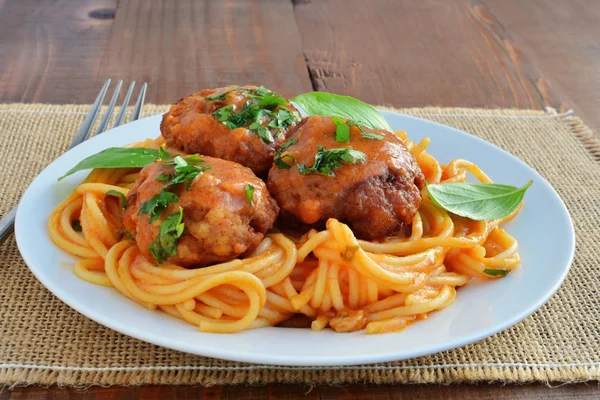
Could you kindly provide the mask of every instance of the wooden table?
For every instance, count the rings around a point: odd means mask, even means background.
[[[433,105],[476,107],[533,108],[554,107],[563,111],[571,108],[597,132],[600,127],[600,36],[600,8],[595,0],[484,0],[480,1],[456,0],[385,1],[333,0],[212,1],[208,0],[0,0],[0,102],[91,103],[106,77],[149,82],[148,103],[171,103],[199,89],[230,84],[261,84],[287,96],[316,89],[351,95],[370,103],[400,107]],[[31,396],[35,398],[164,398],[197,398],[202,394],[210,398],[301,398],[352,398],[379,399],[400,398],[427,399],[442,396],[449,399],[519,398],[536,399],[561,396],[580,399],[600,397],[597,384],[562,386],[550,390],[541,385],[511,386],[490,385],[466,386],[386,386],[308,387],[279,385],[200,388],[192,387],[92,388],[85,392],[37,387],[0,392],[0,399]]]

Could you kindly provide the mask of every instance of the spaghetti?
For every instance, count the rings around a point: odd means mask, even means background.
[[[113,288],[152,311],[157,309],[195,325],[203,332],[231,333],[254,328],[277,325],[296,314],[302,314],[312,320],[311,329],[320,330],[329,326],[340,333],[365,329],[367,333],[383,333],[401,330],[426,317],[430,312],[443,309],[454,301],[457,287],[467,284],[471,278],[499,279],[520,265],[517,241],[499,226],[515,216],[519,209],[501,220],[474,221],[451,214],[435,205],[424,190],[422,203],[412,222],[409,237],[391,237],[379,242],[358,241],[348,226],[331,218],[323,231],[312,230],[300,237],[276,233],[269,233],[255,251],[248,257],[197,269],[188,269],[172,264],[154,265],[143,256],[135,242],[123,236],[122,222],[123,212],[118,198],[105,194],[112,189],[125,195],[136,180],[139,169],[96,169],[52,213],[48,222],[49,235],[58,247],[79,258],[73,272],[84,281]],[[430,142],[427,137],[419,143],[411,142],[403,131],[397,131],[397,135],[403,139],[422,170],[428,183],[464,182],[470,172],[482,183],[491,183],[490,178],[474,164],[459,158],[443,166],[425,150]],[[160,138],[131,145],[158,149],[164,142]],[[82,233],[75,231],[73,222],[79,220]]]

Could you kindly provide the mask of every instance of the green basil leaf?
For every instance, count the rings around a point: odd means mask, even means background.
[[[124,211],[126,208],[126,198],[124,194],[116,190],[110,190],[106,192],[107,195],[119,197],[121,201],[121,206]]]
[[[484,269],[484,273],[491,276],[501,276],[503,277],[507,275],[511,271],[506,270],[496,269]]]
[[[158,151],[153,149],[141,148],[124,148],[115,147],[108,148],[81,161],[64,175],[58,178],[59,181],[72,174],[78,171],[99,168],[132,168],[143,167],[155,161],[158,156]]]
[[[292,101],[299,105],[308,115],[336,116],[346,119],[351,119],[362,125],[375,129],[383,129],[388,131],[392,131],[391,127],[384,117],[372,106],[349,96],[345,96],[324,92],[311,92],[296,96]]]
[[[250,184],[247,184],[245,187],[245,192],[246,198],[248,202],[252,207],[253,204],[253,194],[255,190],[254,186]]]
[[[527,184],[520,188],[508,185],[497,184],[467,183],[457,183],[433,184],[427,185],[427,192],[434,203],[452,213],[475,220],[491,220],[503,218],[511,213],[519,206],[523,199],[525,192],[533,182],[529,181]]]

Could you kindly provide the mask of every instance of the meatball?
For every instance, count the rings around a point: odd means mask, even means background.
[[[304,119],[290,136],[289,141],[282,146],[269,173],[267,186],[281,208],[283,219],[321,227],[328,218],[335,218],[349,225],[358,238],[369,240],[374,240],[395,234],[411,223],[421,201],[420,189],[424,188],[425,178],[417,163],[401,140],[390,132],[370,129],[346,121],[335,120],[349,127],[349,142],[336,142],[336,124],[331,117],[312,116]]]
[[[125,228],[135,239],[141,251],[147,258],[160,264],[165,261],[183,266],[201,267],[231,260],[256,248],[277,217],[279,208],[267,190],[264,182],[255,176],[250,169],[233,162],[209,157],[179,156],[169,161],[157,161],[143,168],[128,194],[124,219]],[[178,222],[178,217],[183,224],[183,232]]]
[[[231,86],[217,89],[207,89],[182,99],[171,107],[163,117],[160,128],[168,146],[189,153],[197,153],[237,162],[251,169],[258,175],[266,175],[272,163],[275,150],[285,140],[289,130],[300,121],[300,115],[293,105],[287,100],[262,87],[248,86]]]

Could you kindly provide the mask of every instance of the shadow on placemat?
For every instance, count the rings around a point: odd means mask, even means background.
[[[444,383],[490,381],[518,382],[549,381],[561,382],[582,381],[600,378],[600,307],[598,303],[600,287],[600,143],[579,118],[556,115],[538,111],[424,108],[399,110],[404,113],[450,125],[483,138],[509,151],[536,169],[556,188],[568,207],[574,222],[577,238],[577,250],[572,270],[558,293],[540,310],[516,326],[483,341],[451,351],[401,362],[343,368],[310,368],[272,367],[229,362],[185,354],[141,342],[103,327],[75,312],[58,300],[35,279],[22,261],[13,238],[0,247],[0,385],[56,384],[74,386],[98,385],[181,384],[258,384],[276,382],[312,384],[375,383]],[[0,139],[2,144],[0,178],[4,186],[0,198],[0,208],[4,214],[15,205],[29,182],[49,163],[64,151],[87,112],[88,106],[13,105],[0,105]],[[166,107],[149,105],[145,109],[147,115],[165,111]]]

